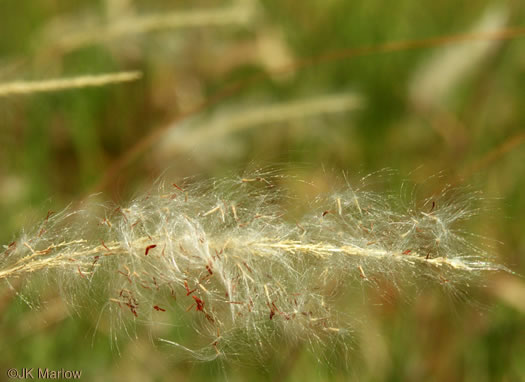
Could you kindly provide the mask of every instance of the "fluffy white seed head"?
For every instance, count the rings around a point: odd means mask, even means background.
[[[504,268],[487,261],[486,253],[471,242],[461,228],[461,222],[473,214],[472,195],[461,196],[450,190],[420,203],[402,203],[398,197],[345,187],[308,203],[306,214],[299,218],[291,217],[283,206],[293,197],[278,187],[283,176],[265,173],[243,178],[223,179],[202,183],[158,185],[155,190],[134,200],[126,207],[87,206],[48,214],[39,227],[7,246],[0,258],[0,278],[9,281],[19,277],[34,290],[40,280],[56,284],[72,307],[86,307],[108,313],[113,324],[112,329],[126,331],[135,322],[149,323],[161,321],[167,324],[191,326],[198,334],[197,340],[169,339],[163,340],[190,351],[197,358],[208,359],[264,349],[286,340],[292,342],[325,343],[336,338],[345,340],[352,320],[336,308],[335,295],[355,281],[377,284],[378,277],[396,280],[415,280],[423,277],[447,286],[473,278],[481,271],[496,271]]]

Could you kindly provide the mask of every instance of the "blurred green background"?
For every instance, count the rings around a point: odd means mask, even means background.
[[[474,186],[491,202],[467,229],[495,240],[490,253],[517,273],[525,275],[525,195],[525,54],[524,39],[469,41],[344,58],[320,59],[303,65],[298,63],[336,51],[464,33],[484,33],[525,24],[525,2],[474,0],[465,1],[285,0],[191,1],[139,0],[38,0],[28,1],[0,0],[0,83],[132,70],[144,72],[139,81],[102,87],[0,97],[0,244],[8,244],[31,222],[95,192],[103,192],[103,199],[124,203],[161,176],[169,178],[221,176],[270,165],[329,189],[335,174],[346,172],[351,181],[385,168],[397,170],[382,186],[388,191],[397,190],[406,179],[418,185],[424,198],[448,183]],[[525,381],[525,282],[519,277],[497,275],[486,280],[465,301],[453,302],[438,294],[415,297],[407,304],[397,294],[363,311],[363,327],[357,328],[347,368],[336,359],[329,364],[316,362],[313,354],[301,348],[281,349],[262,366],[181,361],[170,347],[155,347],[144,328],[135,339],[121,340],[116,350],[107,331],[95,329],[96,320],[70,315],[52,285],[43,292],[47,302],[33,311],[4,283],[0,290],[0,381],[9,367],[38,367],[83,369],[83,380],[167,381],[172,380],[330,380],[407,381]],[[437,181],[425,180],[439,174]],[[13,280],[15,288],[24,282]]]

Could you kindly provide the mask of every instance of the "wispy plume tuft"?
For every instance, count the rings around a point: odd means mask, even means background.
[[[193,182],[161,184],[153,191],[137,198],[126,207],[95,207],[87,204],[82,208],[49,213],[37,228],[5,247],[0,257],[0,279],[42,280],[59,285],[65,299],[73,305],[89,307],[98,303],[117,327],[127,327],[132,322],[151,323],[160,321],[173,325],[187,325],[197,331],[199,340],[189,343],[170,338],[163,341],[185,349],[199,359],[233,356],[243,352],[259,351],[282,340],[315,344],[345,338],[349,333],[350,319],[338,310],[333,296],[353,283],[360,282],[377,285],[380,278],[411,281],[423,277],[448,286],[478,277],[481,272],[506,269],[489,261],[485,252],[473,243],[460,225],[475,213],[472,202],[477,198],[470,194],[462,196],[449,189],[440,195],[420,202],[400,203],[400,198],[346,186],[307,203],[296,199],[280,186],[287,177],[273,173],[257,173],[249,177],[218,179],[203,183]],[[291,202],[302,204],[308,212],[298,219],[283,207]]]

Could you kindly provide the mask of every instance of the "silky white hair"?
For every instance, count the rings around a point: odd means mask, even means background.
[[[195,329],[198,339],[190,342],[162,340],[190,352],[195,358],[207,360],[220,356],[232,356],[249,351],[262,351],[283,341],[327,344],[339,338],[344,344],[349,333],[351,318],[338,309],[335,297],[340,289],[359,282],[377,285],[380,278],[417,284],[423,278],[449,288],[478,277],[480,272],[504,270],[502,266],[490,262],[486,252],[462,230],[461,223],[477,212],[473,205],[478,197],[470,192],[461,194],[448,187],[440,195],[420,201],[403,201],[399,196],[381,194],[348,185],[308,202],[296,199],[280,185],[290,179],[276,173],[260,172],[248,177],[235,177],[204,182],[158,183],[154,190],[133,200],[127,207],[103,206],[86,203],[79,209],[69,208],[59,213],[50,212],[39,226],[6,247],[0,258],[0,279],[22,278],[34,295],[39,293],[35,282],[43,281],[59,287],[66,301],[74,307],[91,307],[96,303],[110,316],[113,332],[127,331],[131,324],[160,322]],[[292,217],[285,205],[302,204],[307,212],[300,217]]]

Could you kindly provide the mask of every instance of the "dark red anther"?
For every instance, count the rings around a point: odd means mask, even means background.
[[[49,210],[45,219],[45,223],[46,222],[49,220],[50,216],[54,214],[54,211]]]
[[[136,306],[132,305],[134,304],[128,303],[126,303],[124,304],[130,308],[130,310],[135,317],[138,317],[138,315],[136,311]]]
[[[184,285],[187,292],[187,296],[191,295],[194,291],[195,293],[196,288],[192,290],[190,290],[188,285],[187,281],[184,281]]]
[[[157,245],[156,244],[152,244],[152,245],[147,246],[145,250],[145,255],[147,256],[150,250],[151,250],[157,247]]]
[[[196,310],[199,311],[203,311],[204,303],[205,302],[198,297],[194,295],[192,295],[192,297],[195,301],[197,305]]]

